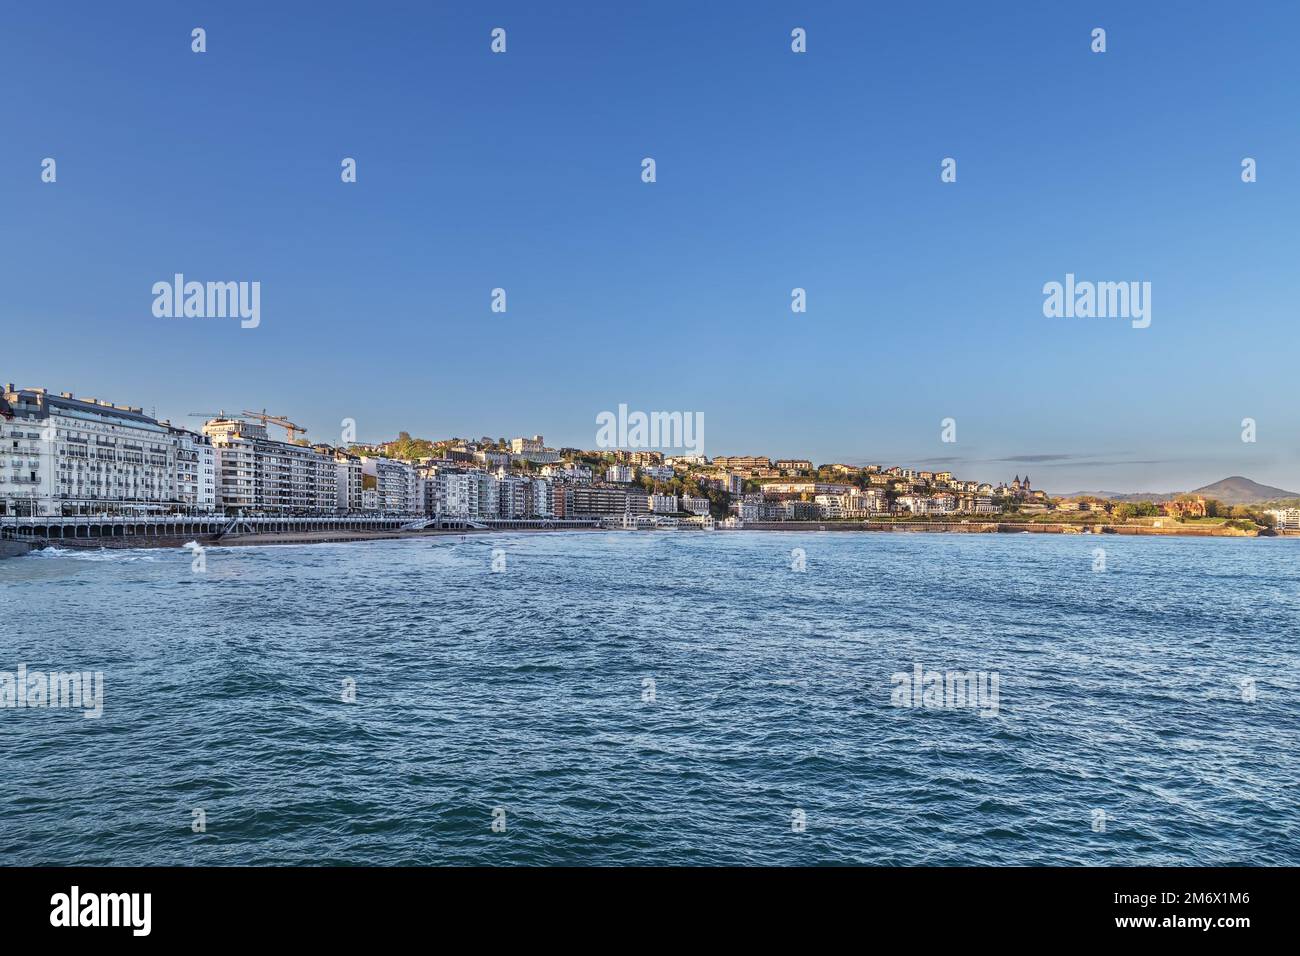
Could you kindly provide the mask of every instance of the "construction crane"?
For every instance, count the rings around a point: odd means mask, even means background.
[[[297,425],[283,417],[269,415],[264,408],[260,413],[253,411],[246,410],[241,414],[247,418],[259,420],[265,425],[274,424],[285,429],[290,443],[294,443],[297,432],[306,435],[307,429]]]

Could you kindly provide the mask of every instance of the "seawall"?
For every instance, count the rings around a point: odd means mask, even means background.
[[[166,516],[128,518],[60,517],[17,518],[6,524],[0,544],[10,545],[0,556],[17,556],[33,548],[50,547],[80,549],[178,548],[191,541],[207,546],[225,546],[354,542],[449,534],[528,530],[591,530],[597,521],[553,519],[488,519],[393,517],[258,517],[233,519],[216,516]]]

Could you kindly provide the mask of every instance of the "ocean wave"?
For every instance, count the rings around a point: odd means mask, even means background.
[[[49,560],[68,560],[105,563],[124,563],[141,562],[154,563],[164,560],[164,552],[171,549],[112,548],[83,549],[79,548],[65,548],[53,545],[31,551],[25,557]]]

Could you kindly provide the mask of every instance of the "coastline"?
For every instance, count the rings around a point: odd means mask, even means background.
[[[1083,526],[994,522],[949,523],[935,522],[879,522],[841,523],[821,521],[792,522],[755,522],[738,529],[719,528],[717,532],[744,531],[773,532],[832,532],[934,534],[1061,534],[1171,537],[1270,538],[1300,538],[1300,532],[1277,532],[1267,535],[1228,528],[1160,528],[1137,525],[1103,525]],[[646,530],[595,528],[522,528],[470,529],[427,529],[407,531],[322,531],[316,532],[296,531],[227,535],[215,542],[209,535],[153,536],[131,536],[103,539],[75,539],[53,542],[48,546],[70,550],[131,549],[176,549],[192,541],[212,547],[247,547],[285,545],[363,543],[372,541],[511,533],[591,532],[653,534],[673,533],[664,529]],[[0,542],[19,546],[9,554],[0,553],[0,557],[17,556],[26,553],[27,542]],[[31,546],[32,551],[45,546],[38,543]]]
[[[824,521],[801,522],[747,522],[743,530],[779,531],[798,530],[903,533],[1010,534],[1019,533],[1044,534],[1159,536],[1212,537],[1236,537],[1243,538],[1270,537],[1257,532],[1219,526],[1207,527],[1188,526],[1156,527],[1145,525],[1106,524],[1081,525],[1061,523],[995,522],[878,522],[839,523]]]

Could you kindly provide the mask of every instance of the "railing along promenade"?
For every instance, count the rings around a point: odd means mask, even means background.
[[[71,545],[101,543],[107,546],[116,545],[164,543],[171,539],[234,540],[253,536],[294,534],[403,532],[425,530],[502,530],[588,528],[597,525],[595,520],[470,518],[454,516],[262,516],[190,515],[99,516],[11,516],[0,516],[0,538],[34,544]]]

